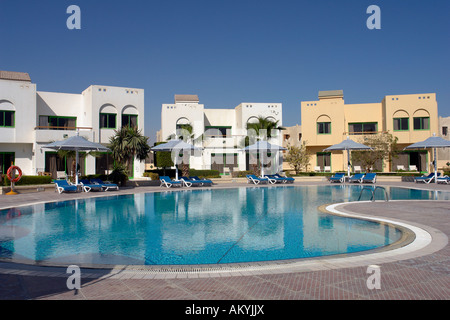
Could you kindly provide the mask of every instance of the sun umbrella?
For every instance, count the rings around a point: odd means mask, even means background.
[[[441,148],[450,147],[450,141],[436,136],[436,134],[433,134],[433,136],[421,142],[418,142],[411,145],[405,148],[406,149],[425,149],[430,148],[434,149],[434,163],[435,173],[434,180],[436,184],[437,182],[437,148]]]
[[[195,146],[187,143],[182,140],[172,140],[168,142],[154,147],[150,150],[156,151],[160,151],[171,152],[175,151],[175,162],[176,176],[176,180],[178,180],[178,169],[176,165],[178,161],[178,156],[179,152],[192,151],[198,151],[202,150],[202,149]]]
[[[372,150],[372,148],[363,144],[355,142],[348,137],[347,138],[347,139],[338,144],[329,147],[323,150],[324,151],[347,150],[348,168],[348,177],[350,177],[350,151],[353,150]]]
[[[76,151],[76,168],[78,168],[79,156],[79,151],[110,151],[110,149],[100,144],[89,141],[84,138],[79,136],[79,132],[77,132],[77,135],[62,141],[57,141],[44,146],[41,148],[45,148],[55,150],[63,150]],[[76,185],[78,185],[78,175],[76,172],[75,179]]]
[[[268,143],[270,142],[264,141],[257,141],[255,144],[248,146],[243,149],[243,151],[249,152],[253,152],[258,153],[262,152],[262,153],[264,157],[264,152],[270,151],[274,151],[274,152],[282,150],[287,150],[286,148],[276,145]],[[261,165],[261,175],[263,178],[264,174],[264,165]]]

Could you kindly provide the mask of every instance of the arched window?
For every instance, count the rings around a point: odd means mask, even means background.
[[[99,125],[100,129],[117,129],[117,111],[116,107],[111,104],[105,104],[100,108]]]
[[[322,115],[318,117],[316,121],[317,125],[317,134],[331,134],[331,119],[329,116],[325,115]]]
[[[131,127],[138,128],[138,110],[133,106],[126,106],[122,111],[122,115],[121,119],[122,127],[127,126]]]
[[[13,104],[9,101],[5,100],[0,100],[0,127],[7,128],[14,128],[15,126],[15,108]]]
[[[430,130],[430,116],[428,111],[424,109],[419,109],[414,112],[413,119],[413,129],[416,130]]]
[[[393,127],[394,131],[409,131],[409,115],[407,111],[403,110],[397,110],[393,115]]]

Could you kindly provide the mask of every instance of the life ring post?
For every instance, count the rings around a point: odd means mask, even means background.
[[[7,175],[6,173],[7,178],[11,181],[11,191],[5,194],[8,195],[17,195],[18,193],[15,189],[15,183],[19,181],[21,181],[20,180],[22,176],[22,171],[18,166],[14,166],[13,163],[10,168],[7,171]],[[18,174],[16,177],[16,170]]]

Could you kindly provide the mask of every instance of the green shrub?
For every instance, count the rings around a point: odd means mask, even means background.
[[[143,175],[145,177],[149,177],[153,180],[159,180],[159,175],[158,173],[150,172],[144,172]]]
[[[248,175],[254,174],[250,171],[238,171],[236,172],[232,172],[232,177],[246,177]]]
[[[128,179],[128,174],[127,169],[125,165],[117,164],[114,168],[111,174],[109,175],[108,180],[112,181],[112,182],[121,186],[125,186]]]
[[[20,180],[14,184],[17,186],[32,185],[38,185],[51,184],[52,182],[52,177],[50,176],[22,176]],[[6,186],[10,186],[10,180],[5,176],[7,175],[2,175],[2,181],[1,185]]]
[[[207,178],[220,178],[220,174],[218,170],[200,170],[190,169],[190,176],[197,176]]]

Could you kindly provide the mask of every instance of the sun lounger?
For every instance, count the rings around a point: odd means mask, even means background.
[[[203,185],[201,181],[199,180],[193,180],[192,178],[186,177],[181,177],[180,179],[184,184],[184,185],[188,187],[195,186],[199,186]]]
[[[60,195],[63,192],[77,192],[78,190],[77,186],[75,185],[70,184],[65,180],[54,180],[56,191],[58,191]]]
[[[442,177],[438,177],[437,182],[440,183],[450,184],[450,177],[449,177],[446,175]]]
[[[427,175],[422,175],[424,176],[414,178],[414,182],[423,182],[427,184],[428,184],[432,181],[433,181],[435,177],[435,173],[434,172]],[[438,171],[437,176],[439,179],[440,173]]]
[[[376,177],[377,177],[376,173],[366,173],[366,174],[362,179],[362,183],[376,183]]]
[[[329,181],[332,182],[336,182],[343,183],[345,178],[345,174],[343,173],[335,173],[335,175],[331,177]]]
[[[115,190],[119,190],[119,189],[118,185],[113,183],[107,182],[105,182],[98,178],[92,178],[94,179],[90,179],[91,184],[96,184],[101,185],[101,187],[105,190],[103,191]]]
[[[165,186],[168,188],[170,188],[173,186],[177,186],[181,187],[183,186],[183,182],[181,181],[176,181],[171,179],[170,177],[166,176],[161,176],[160,179],[161,183],[160,187]]]
[[[264,178],[268,178],[269,182],[269,183],[273,184],[280,183],[286,183],[286,180],[284,178],[275,176],[276,175],[265,175]]]
[[[359,174],[355,174],[355,175],[349,178],[349,182],[351,182],[362,183],[363,177],[364,179],[364,174],[360,173]]]
[[[190,179],[195,182],[199,182],[203,185],[201,186],[207,185],[211,185],[214,183],[211,180],[207,179],[201,179],[197,176],[191,176]]]
[[[295,181],[295,179],[291,177],[281,176],[281,175],[277,173],[277,174],[274,175],[275,177],[284,179],[284,183],[294,183]]]
[[[248,183],[254,183],[256,185],[262,183],[269,183],[269,179],[267,178],[261,178],[257,177],[254,175],[247,175]]]
[[[85,192],[89,192],[93,190],[94,191],[102,191],[102,186],[99,184],[92,183],[88,180],[86,179],[82,179],[78,181],[80,182],[82,188]]]

